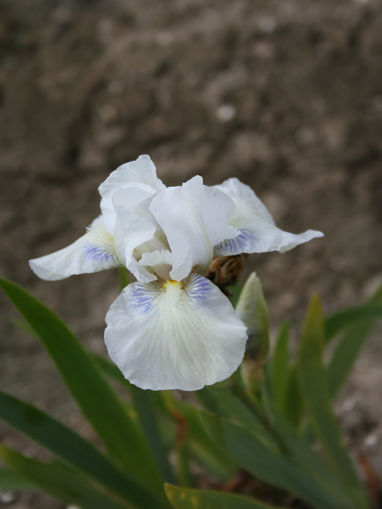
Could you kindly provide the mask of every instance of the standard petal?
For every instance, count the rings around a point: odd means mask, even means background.
[[[228,224],[228,218],[234,213],[234,203],[226,194],[214,188],[209,188],[203,184],[201,176],[195,176],[181,186],[168,188],[157,194],[152,200],[150,207],[151,211],[167,238],[173,257],[174,263],[170,274],[173,279],[180,281],[187,277],[195,266],[199,266],[199,270],[203,270],[209,266],[213,256],[214,246],[218,244],[225,239],[230,239],[236,235],[237,231]]]
[[[150,157],[147,155],[141,155],[134,161],[129,162],[120,166],[110,174],[108,178],[99,186],[99,192],[102,197],[120,188],[126,184],[133,183],[140,183],[148,185],[155,191],[160,191],[166,187],[156,174],[156,168]]]
[[[146,184],[138,183],[128,183],[115,190],[114,191],[106,194],[101,198],[100,206],[105,225],[108,231],[114,236],[114,230],[117,219],[118,209],[129,211],[139,210],[142,215],[146,214],[144,204],[146,202],[156,193],[153,188]]]
[[[242,362],[247,338],[246,327],[238,318],[229,300],[207,279],[199,275],[193,275],[184,287],[183,282],[169,281],[163,284],[156,282],[147,284],[135,283],[128,285],[112,305],[106,316],[105,340],[109,355],[130,382],[144,389],[159,390],[179,389],[188,391],[201,389],[203,386],[213,384],[230,376]]]
[[[157,223],[149,210],[149,205],[152,194],[150,187],[142,184],[129,184],[122,189],[115,192],[112,200],[115,217],[114,235],[115,239],[115,245],[121,261],[138,280],[142,282],[149,282],[158,279],[155,275],[142,264],[137,263],[141,257],[143,252],[159,249],[165,249],[168,245],[160,240]]]
[[[157,279],[155,275],[149,272],[146,268],[139,264],[135,252],[137,247],[153,238],[155,233],[155,226],[147,219],[134,212],[125,211],[123,214],[119,214],[115,228],[115,244],[123,265],[136,277],[138,281],[147,282],[153,281]]]
[[[29,260],[29,264],[34,273],[39,277],[46,280],[58,280],[66,278],[70,276],[85,273],[92,273],[119,266],[120,264],[116,252],[114,244],[114,240],[105,228],[101,215],[100,217],[95,219],[89,227],[87,233],[68,246],[60,250],[45,256],[35,259]]]
[[[271,215],[265,206],[250,187],[244,184],[235,178],[230,178],[216,188],[227,194],[234,202],[236,206],[234,213],[229,220],[229,223],[238,230],[236,238],[227,239],[217,246],[216,250],[216,254],[223,255],[235,255],[241,253],[259,253],[273,251],[285,252],[293,248],[314,238],[320,237],[324,236],[322,232],[314,230],[308,230],[299,234],[293,234],[282,230],[276,226]]]
[[[140,266],[148,267],[152,268],[155,273],[163,280],[167,280],[170,279],[170,272],[173,262],[173,254],[168,250],[157,250],[150,252],[144,252],[139,262]]]

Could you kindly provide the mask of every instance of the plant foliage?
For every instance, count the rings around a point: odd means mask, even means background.
[[[300,338],[297,355],[292,355],[290,329],[287,322],[281,327],[267,360],[248,358],[243,365],[229,380],[196,392],[196,403],[169,391],[157,392],[144,391],[129,384],[109,361],[86,350],[77,338],[54,313],[20,287],[6,280],[0,280],[0,286],[23,317],[23,328],[34,333],[44,346],[83,414],[102,442],[102,447],[97,447],[79,434],[34,406],[0,391],[0,419],[49,452],[52,458],[48,463],[29,458],[17,451],[1,445],[0,491],[19,490],[43,490],[57,498],[83,508],[102,509],[134,508],[139,509],[167,508],[184,509],[265,509],[289,507],[291,500],[300,500],[305,508],[328,509],[367,509],[372,506],[367,491],[359,478],[332,410],[333,399],[347,378],[374,322],[382,316],[382,288],[365,305],[341,311],[325,318],[318,296],[311,301]],[[123,385],[130,394],[129,403],[122,401],[110,385],[108,378]],[[201,475],[207,478],[212,489],[197,489]],[[326,350],[334,338],[338,339],[328,360]]]

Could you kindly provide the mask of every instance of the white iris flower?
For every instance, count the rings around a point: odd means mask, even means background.
[[[113,267],[124,266],[134,275],[137,281],[128,285],[110,307],[106,317],[105,343],[111,358],[130,382],[144,389],[161,390],[174,389],[195,390],[228,378],[242,362],[247,338],[247,329],[224,294],[204,276],[214,256],[261,252],[276,250],[283,252],[311,239],[323,236],[321,232],[310,230],[298,235],[285,232],[277,228],[269,212],[251,189],[236,179],[229,179],[219,186],[207,187],[200,176],[196,176],[180,186],[166,187],[157,176],[155,167],[149,156],[143,155],[136,160],[120,166],[99,187],[101,198],[101,215],[93,221],[83,236],[67,247],[51,254],[30,261],[31,268],[41,279],[58,280],[75,274],[95,272]]]

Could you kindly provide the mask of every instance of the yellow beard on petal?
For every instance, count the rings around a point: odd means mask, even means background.
[[[170,287],[176,287],[180,289],[183,289],[184,285],[182,281],[170,280],[168,280],[162,283],[162,289],[166,290]]]
[[[163,282],[161,286],[161,293],[164,294],[166,304],[175,305],[178,303],[182,295],[184,289],[184,285],[182,281],[181,282],[174,280],[168,280]]]

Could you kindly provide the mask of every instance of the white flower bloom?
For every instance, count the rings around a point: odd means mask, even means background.
[[[148,200],[159,190],[165,188],[164,184],[156,177],[156,169],[149,156],[143,154],[135,161],[124,164],[111,173],[109,177],[102,183],[99,189],[101,196],[101,215],[92,222],[85,234],[72,244],[65,248],[48,255],[29,261],[31,269],[41,278],[47,280],[57,280],[84,273],[90,273],[124,265],[135,275],[136,265],[131,254],[135,247],[132,242],[137,245],[153,238],[156,228],[153,222],[149,224],[150,217],[145,216],[145,205],[147,208]],[[147,280],[157,279],[149,274],[143,269],[142,279],[145,275]],[[126,238],[126,221],[130,228]],[[121,212],[119,220],[117,214],[117,209]]]
[[[113,200],[116,192],[125,191],[124,201],[126,206],[131,210],[135,208],[145,199],[153,195],[166,187],[157,176],[155,166],[149,156],[145,155],[140,155],[137,160],[123,164],[110,174],[108,178],[99,186],[99,192],[101,196],[101,208],[102,214],[105,219],[106,228],[112,233],[114,231],[116,216]],[[139,188],[140,191],[137,196],[133,190]]]
[[[29,264],[34,273],[42,279],[54,281],[78,274],[97,272],[102,270],[119,266],[119,263],[112,235],[106,229],[101,215],[91,223],[87,230],[87,233],[70,245],[60,250],[48,255],[35,259],[30,260]]]
[[[203,276],[217,253],[225,255],[276,250],[284,251],[322,234],[311,230],[297,236],[278,229],[266,208],[251,190],[236,179],[230,179],[219,186],[207,187],[198,175],[180,186],[167,188],[156,175],[155,167],[149,156],[140,156],[137,160],[120,166],[99,187],[101,198],[101,214],[90,226],[86,234],[69,246],[54,253],[30,261],[31,269],[42,279],[55,280],[82,273],[92,272],[123,265],[135,276],[138,282],[129,284],[111,306],[106,317],[105,341],[110,356],[128,380],[142,388],[155,390],[162,389],[196,390],[229,377],[237,368],[243,359],[247,337],[247,328],[235,312],[230,302],[216,286]]]
[[[172,279],[180,281],[189,275],[194,266],[200,271],[205,272],[212,260],[215,246],[226,239],[230,239],[236,236],[237,231],[228,224],[228,220],[234,211],[234,204],[231,199],[219,190],[205,186],[201,177],[197,175],[181,186],[168,188],[157,194],[151,202],[150,209],[167,238],[172,255],[172,268],[170,275]]]
[[[242,253],[261,253],[273,251],[285,252],[293,248],[314,238],[323,236],[322,232],[314,230],[308,230],[300,234],[294,234],[283,231],[276,226],[271,215],[265,206],[250,187],[242,183],[236,178],[231,178],[215,187],[228,195],[234,202],[236,206],[234,213],[229,220],[230,224],[237,229],[238,233],[234,239],[226,240],[219,245],[216,250],[217,254],[226,256]]]
[[[106,316],[107,327],[105,333],[105,340],[109,355],[129,381],[144,389],[164,389],[199,390],[205,385],[213,384],[230,376],[242,362],[247,337],[246,328],[236,315],[232,305],[219,289],[206,278],[194,274],[184,282],[170,281],[163,283],[156,282],[147,284],[135,283],[128,285],[112,305]]]

